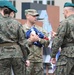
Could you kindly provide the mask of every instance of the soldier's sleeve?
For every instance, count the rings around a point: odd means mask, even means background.
[[[22,25],[19,25],[18,34],[18,42],[21,48],[23,55],[24,58],[27,59],[27,57],[30,52],[27,46],[28,46],[29,42],[28,44],[28,41],[25,36]]]
[[[42,28],[42,32],[46,38],[47,39],[42,39],[40,38],[39,42],[45,46],[46,48],[49,44],[48,33],[43,29]]]
[[[66,35],[66,31],[67,27],[66,29],[67,25],[67,21],[63,21],[59,24],[61,25],[58,27],[57,33],[54,39],[53,38],[52,46],[52,50],[51,57],[55,58],[57,51],[58,53],[59,48],[59,46],[60,48],[63,42],[64,36]]]
[[[28,47],[32,45],[32,43],[28,38],[30,33],[30,29],[29,32],[26,28],[26,25],[23,25],[24,36],[25,36],[27,42],[26,46]],[[28,32],[28,36],[26,36],[27,33],[25,32]]]

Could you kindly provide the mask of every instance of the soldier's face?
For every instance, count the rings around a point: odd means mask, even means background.
[[[29,16],[28,19],[30,22],[34,24],[37,20],[37,16],[29,15],[27,16]]]
[[[64,17],[67,18],[66,14],[64,14]]]
[[[10,15],[10,17],[14,17],[15,13],[13,12],[11,12]]]
[[[63,14],[66,19],[66,14],[64,10]]]
[[[68,11],[65,9],[64,8],[64,13],[63,13],[65,18],[67,18]]]

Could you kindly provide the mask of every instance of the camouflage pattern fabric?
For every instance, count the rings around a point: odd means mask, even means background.
[[[24,69],[24,65],[23,67],[24,63],[24,61],[23,63],[21,58],[10,58],[6,59],[1,59],[0,62],[0,75],[11,75],[11,64],[13,69],[14,75],[25,75],[24,71],[25,73]]]
[[[32,75],[43,75],[42,72],[43,74],[43,68],[40,73],[37,74],[37,73],[38,72],[42,67],[43,63],[42,64],[43,60],[42,55],[43,51],[42,53],[42,47],[39,47],[35,45],[31,45],[31,47],[29,47],[30,53],[28,57],[28,61],[29,59],[32,64],[29,69],[29,71],[30,75],[31,75],[31,73],[32,72],[33,72],[33,73],[33,74]],[[41,38],[40,43],[47,47],[49,44],[49,40],[42,39]],[[49,36],[45,33],[47,32],[40,27],[35,25],[35,26],[38,30],[44,34],[46,35],[44,36]],[[30,28],[25,24],[26,25],[23,25],[24,32],[26,33]],[[34,72],[32,71],[35,71],[33,70],[37,71],[37,72]],[[35,67],[33,66],[35,65]],[[37,69],[38,69],[39,69],[38,71]],[[36,63],[37,64],[35,64],[35,63]],[[40,65],[39,66],[39,64],[40,64]]]
[[[42,62],[43,61],[42,58],[42,48],[35,45],[31,45],[33,46],[29,47],[30,53],[28,57],[29,60],[33,62],[33,61],[36,62]],[[47,47],[49,44],[49,40],[41,39],[40,43]],[[40,27],[35,25],[36,28],[44,34],[46,35],[44,36],[48,36],[46,31],[44,30]],[[23,24],[23,28],[24,32],[26,32],[31,28],[27,27],[26,23],[24,26]]]
[[[74,75],[74,58],[72,58],[65,56],[60,56],[57,62],[56,66],[55,75]]]
[[[27,50],[28,52],[27,44],[28,46],[27,41],[25,38],[24,32],[22,28],[22,25],[17,21],[10,17],[6,16],[7,17],[2,17],[1,13],[0,15],[0,65],[1,66],[0,69],[0,75],[9,75],[11,74],[6,74],[10,72],[10,70],[11,67],[9,65],[11,64],[11,66],[14,65],[13,68],[15,73],[17,73],[16,75],[25,75],[23,74],[25,73],[21,72],[21,67],[22,69],[23,70],[22,66],[20,65],[22,65],[25,66],[21,63],[23,63],[23,61],[18,61],[21,60],[24,56],[26,60],[28,54]],[[11,62],[10,62],[12,58],[16,58],[18,60],[14,60],[18,62],[17,65],[14,64],[16,64],[16,62],[12,64]],[[14,68],[19,68],[17,70],[15,69]],[[23,56],[23,51],[25,53]],[[7,69],[9,69],[9,70],[7,70],[6,69],[7,66]],[[3,64],[1,64],[1,63],[5,63]],[[19,74],[17,72],[19,71]],[[5,70],[4,68],[5,65]],[[6,71],[8,72],[5,72]]]
[[[23,57],[22,50],[25,52],[28,50],[25,50],[25,43],[27,46],[27,42],[25,38],[24,32],[22,28],[22,26],[19,22],[15,20],[10,17],[6,17],[8,18],[4,17],[2,22],[2,18],[1,17],[0,24],[0,59],[5,58],[10,58],[17,57],[18,58]],[[2,44],[7,44],[4,46],[2,46]],[[9,46],[5,46],[8,44]],[[9,45],[10,43],[11,45]]]
[[[26,75],[43,75],[43,64],[40,62],[31,62],[30,67],[28,67],[26,68],[27,72]]]
[[[72,59],[73,60],[74,60],[74,15],[70,15],[70,16],[66,18],[66,19],[61,22],[56,35],[53,41],[52,46],[52,52],[51,57],[54,58],[55,57],[57,52],[58,52],[59,47],[61,47],[62,51],[61,49],[60,57],[61,56],[57,62],[58,63],[60,59],[60,61],[61,67],[59,64],[58,67],[56,69],[56,75],[74,75],[74,73],[73,74],[70,74],[72,69],[73,69],[72,73],[73,72],[74,72],[74,68],[74,64],[72,64],[74,61],[70,61]],[[67,58],[68,59],[65,58],[66,61],[67,59],[67,62],[68,63],[62,61],[64,60],[63,56],[66,56]],[[66,72],[63,73],[61,70],[64,68],[66,69],[62,70]],[[67,63],[68,65],[69,62],[69,66],[68,67]],[[70,65],[71,66],[70,69],[69,68]],[[68,60],[69,58],[70,60]],[[60,70],[60,74],[59,72]],[[67,65],[67,68],[66,66]]]

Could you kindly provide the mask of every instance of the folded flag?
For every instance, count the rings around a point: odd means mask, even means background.
[[[39,36],[39,38],[46,39],[47,41],[47,39],[44,35],[44,34],[34,27],[31,27],[26,33],[26,38],[28,39],[30,37],[30,33],[34,32],[35,34]],[[39,47],[42,47],[42,44],[38,41],[34,42],[33,43],[33,44]]]

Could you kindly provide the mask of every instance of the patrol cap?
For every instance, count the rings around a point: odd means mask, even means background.
[[[25,11],[25,15],[29,14],[30,15],[35,16],[39,16],[39,12],[38,14],[37,11],[34,9],[28,9],[26,10]]]
[[[10,9],[16,13],[17,13],[17,9],[13,6],[11,2],[7,1],[0,1],[0,7],[6,7]]]
[[[64,5],[64,7],[74,7],[74,4],[69,2],[66,2]]]

